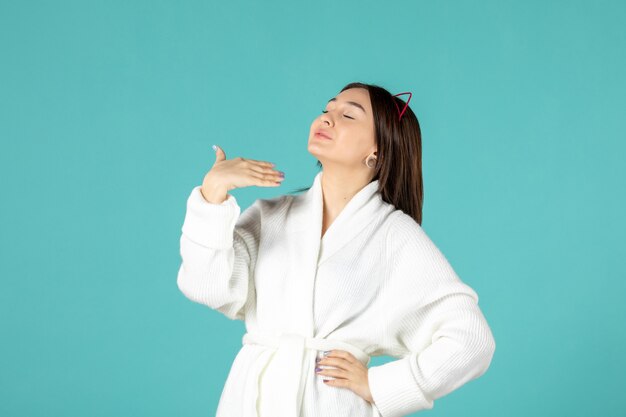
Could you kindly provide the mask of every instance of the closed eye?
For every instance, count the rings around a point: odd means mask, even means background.
[[[353,120],[355,119],[351,117],[344,114],[343,116],[345,116],[345,117]],[[322,113],[327,113],[327,111],[325,110],[323,110]]]

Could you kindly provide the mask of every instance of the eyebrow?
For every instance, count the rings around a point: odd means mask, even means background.
[[[350,101],[346,101],[346,103],[356,107],[363,111],[366,115],[367,113],[362,105],[356,102]],[[327,104],[333,101],[337,101],[337,99],[335,98],[331,98],[328,102]]]

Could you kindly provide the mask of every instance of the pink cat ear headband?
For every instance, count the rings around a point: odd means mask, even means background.
[[[398,106],[398,105],[394,99],[394,104],[395,104],[398,110],[399,114],[399,120],[401,120],[401,118],[405,111],[412,97],[412,93],[410,92],[402,92],[404,93],[400,93],[393,95],[394,97],[397,96],[408,94],[409,94],[409,98],[406,102],[404,107],[401,112]]]

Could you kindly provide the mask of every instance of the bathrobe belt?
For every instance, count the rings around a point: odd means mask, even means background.
[[[255,412],[249,417],[265,417],[265,414],[274,417],[296,417],[300,415],[301,406],[305,382],[310,372],[313,372],[316,365],[314,359],[308,359],[317,357],[316,351],[343,350],[348,351],[367,367],[370,361],[370,356],[355,346],[345,342],[330,339],[306,337],[294,334],[283,334],[278,336],[254,333],[247,333],[242,337],[243,344],[259,344],[272,348],[270,353],[257,370],[257,380],[253,387],[254,393]],[[262,387],[264,391],[262,395],[263,404],[256,402]],[[260,409],[264,411],[264,416],[259,416]]]

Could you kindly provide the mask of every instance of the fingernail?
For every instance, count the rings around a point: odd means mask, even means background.
[[[323,354],[324,356],[328,355],[331,351],[324,351]]]
[[[322,369],[318,367],[316,367],[315,370],[317,372],[321,371]]]
[[[217,149],[216,145],[212,145],[213,150],[216,151],[217,151]]]
[[[321,358],[316,358],[316,363],[321,361]]]
[[[285,176],[284,172],[280,171],[279,170],[279,174],[282,178],[283,177]]]

